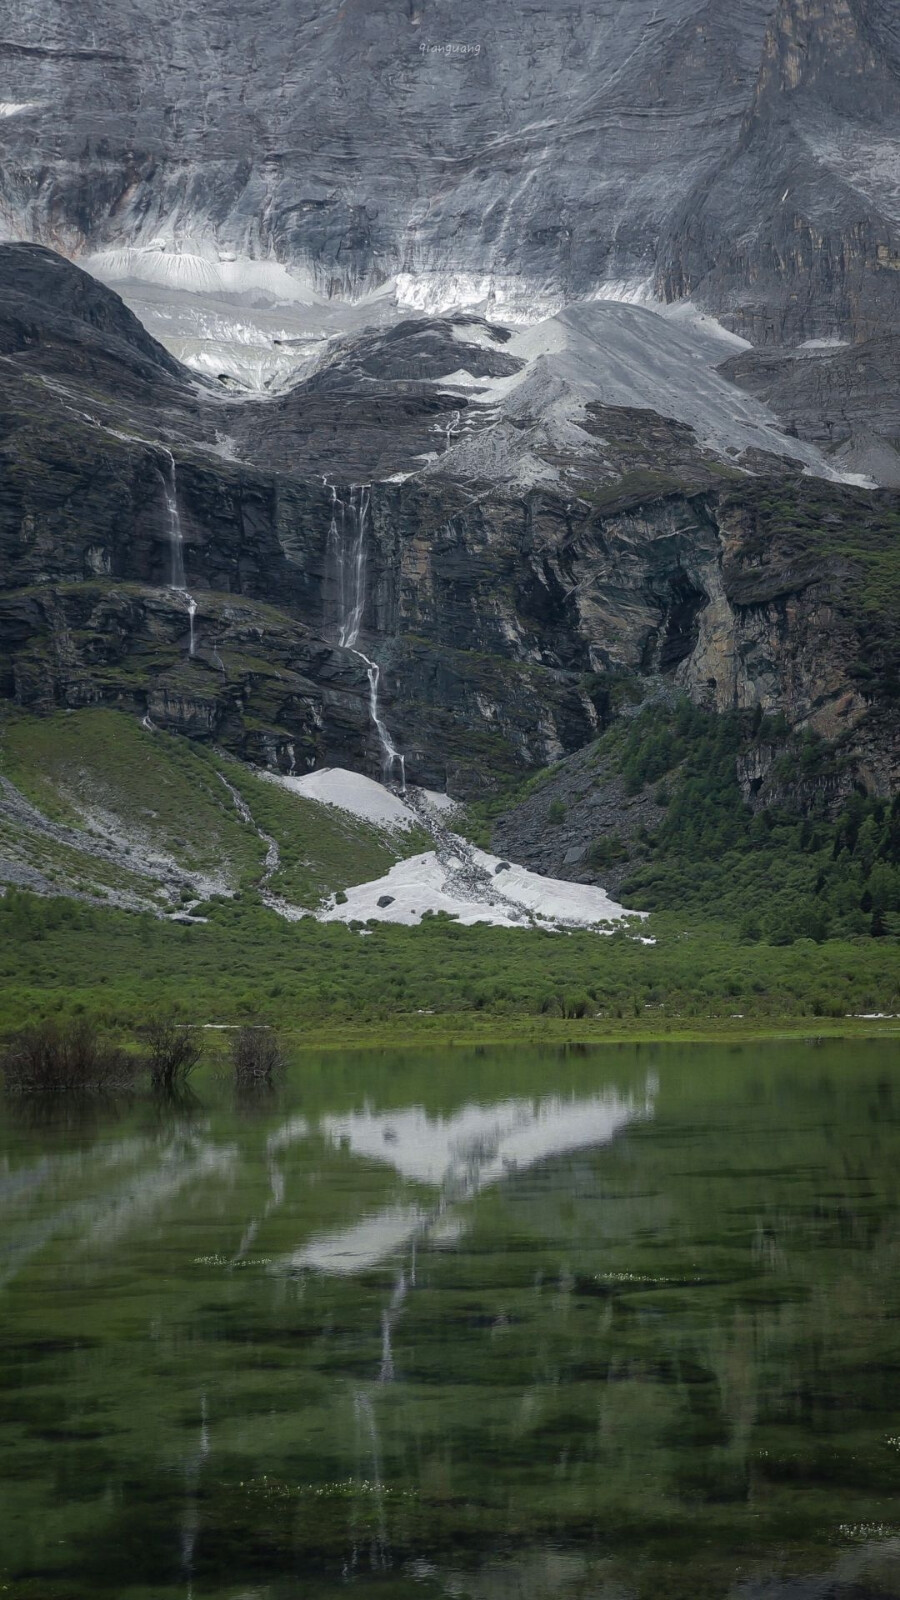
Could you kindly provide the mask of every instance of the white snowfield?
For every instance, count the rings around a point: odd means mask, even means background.
[[[142,247],[130,246],[98,252],[82,259],[81,266],[102,281],[112,285],[124,282],[140,282],[197,294],[239,295],[257,293],[274,303],[314,304],[316,297],[311,280],[293,273],[275,259],[254,259],[216,250],[202,242],[191,248],[169,248],[170,241],[159,238]]]
[[[453,311],[468,310],[508,325],[527,324],[552,316],[564,304],[564,297],[557,291],[539,291],[531,280],[518,275],[460,273],[435,271],[414,273],[400,272],[391,284],[399,309],[407,314],[411,312],[427,316],[441,316]]]
[[[318,915],[321,922],[377,920],[417,927],[426,915],[445,913],[465,925],[484,923],[511,928],[538,924],[550,928],[588,928],[611,933],[615,925],[635,915],[616,903],[601,888],[549,879],[471,847],[455,857],[443,857],[434,850],[398,863],[383,878],[347,890],[345,903],[330,902]],[[474,878],[469,869],[472,862],[480,870]]]
[[[643,918],[645,914],[630,912],[610,898],[603,889],[544,877],[477,848],[447,827],[458,804],[446,794],[416,788],[406,799],[367,776],[336,767],[297,777],[268,773],[262,775],[300,797],[336,808],[370,824],[394,832],[418,827],[432,833],[437,848],[398,862],[384,877],[348,889],[340,898],[332,896],[316,914],[322,922],[356,922],[381,921],[417,927],[426,915],[445,913],[465,925],[487,923],[500,927],[540,926],[561,930],[582,928],[609,933],[626,919]],[[278,905],[286,916],[289,909]]]
[[[274,260],[249,258],[202,241],[187,249],[169,237],[161,237],[141,246],[100,252],[81,258],[78,264],[117,291],[153,336],[190,368],[213,378],[225,375],[247,390],[276,393],[308,376],[321,362],[330,338],[399,319],[393,288],[386,286],[355,301],[333,301],[317,290],[311,274],[290,271]]]
[[[359,819],[381,827],[410,829],[418,824],[417,816],[394,791],[360,773],[338,768],[328,768],[302,776],[287,776],[271,773],[261,775],[301,797],[340,809]]]
[[[675,312],[636,300],[602,298],[570,305],[553,317],[518,331],[504,351],[523,360],[521,371],[505,378],[474,381],[465,369],[465,328],[459,330],[460,372],[441,381],[442,389],[463,388],[489,408],[490,430],[468,434],[428,470],[529,482],[552,474],[540,459],[541,446],[573,451],[596,450],[596,444],[580,427],[589,404],[652,411],[692,427],[700,444],[724,460],[733,460],[750,449],[792,459],[811,474],[834,481],[869,483],[869,479],[837,470],[815,446],[786,435],[778,418],[764,403],[745,393],[716,369],[747,343],[684,304]]]

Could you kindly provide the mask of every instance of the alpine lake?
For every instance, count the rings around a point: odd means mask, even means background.
[[[207,1071],[185,1101],[104,1104],[24,1097],[0,1103],[0,1597],[33,1600],[323,1600],[356,1591],[375,1600],[725,1600],[882,1600],[900,1597],[900,1047],[896,1038],[705,1045],[434,1049],[304,1053],[274,1092],[238,1102],[224,1069]]]

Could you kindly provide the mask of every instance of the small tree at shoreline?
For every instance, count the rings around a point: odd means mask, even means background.
[[[183,1087],[201,1059],[203,1052],[203,1042],[196,1030],[176,1023],[171,1017],[157,1016],[146,1025],[144,1032],[148,1047],[146,1060],[153,1089],[165,1093],[172,1093]]]
[[[277,1036],[272,1029],[264,1026],[245,1026],[240,1029],[233,1038],[231,1049],[236,1086],[240,1091],[261,1087],[271,1087],[277,1074],[283,1066],[283,1058]]]
[[[0,1052],[0,1064],[7,1093],[49,1093],[104,1094],[132,1087],[138,1063],[126,1050],[103,1036],[92,1021],[82,1017],[67,1025],[51,1020],[32,1025],[6,1040]]]

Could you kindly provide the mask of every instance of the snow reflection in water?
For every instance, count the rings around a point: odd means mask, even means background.
[[[448,1117],[432,1117],[420,1106],[389,1112],[367,1111],[323,1118],[318,1129],[335,1147],[343,1147],[359,1158],[388,1163],[406,1180],[438,1190],[434,1205],[390,1206],[336,1232],[319,1235],[272,1267],[274,1271],[309,1269],[338,1274],[354,1273],[373,1267],[426,1235],[434,1243],[450,1243],[460,1236],[465,1224],[450,1211],[486,1188],[555,1155],[609,1143],[625,1126],[652,1115],[657,1084],[651,1077],[641,1098],[611,1091],[586,1099],[506,1100],[490,1106],[467,1105]],[[295,1125],[298,1138],[306,1135],[308,1125],[302,1120]]]

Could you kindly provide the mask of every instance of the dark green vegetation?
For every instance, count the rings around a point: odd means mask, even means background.
[[[443,918],[428,919],[416,930],[374,923],[365,935],[351,928],[309,920],[293,925],[247,899],[210,908],[209,924],[177,928],[153,918],[12,893],[0,903],[0,1022],[16,1027],[37,1017],[88,1014],[114,1027],[138,1027],[164,996],[186,1022],[235,1022],[260,1016],[298,1034],[326,1024],[354,1023],[375,1028],[404,1020],[445,1033],[465,1016],[491,1030],[497,1022],[529,1018],[581,1018],[600,1031],[639,1024],[660,1031],[680,1020],[743,1015],[769,1021],[807,1016],[843,1018],[847,1012],[900,1012],[900,964],[894,939],[833,940],[821,945],[804,938],[787,948],[742,943],[738,933],[696,917],[659,914],[650,924],[659,943],[649,948],[628,935],[558,935],[537,931],[461,927]]]
[[[798,938],[900,935],[900,796],[891,803],[855,792],[828,816],[829,788],[840,783],[840,756],[812,733],[790,741],[783,721],[767,721],[757,713],[715,717],[683,702],[671,710],[646,712],[614,736],[619,766],[630,794],[655,784],[655,801],[666,810],[659,831],[636,840],[637,870],[629,874],[623,887],[629,903],[648,910],[681,907],[688,913],[704,913],[738,928],[742,941],[787,945]],[[777,749],[772,775],[785,798],[783,802],[754,811],[746,801],[738,779],[739,767],[749,768],[758,748]],[[606,837],[593,846],[598,865],[615,858],[616,840]],[[794,798],[805,789],[817,791],[808,810],[801,814]]]
[[[895,1043],[820,1044],[304,1054],[277,1095],[246,1109],[225,1080],[197,1075],[198,1104],[186,1113],[137,1102],[116,1115],[0,1103],[0,1296],[0,1591],[20,1600],[332,1599],[351,1590],[395,1600],[586,1600],[719,1600],[735,1595],[880,1600],[896,1597],[900,1433],[896,1333],[900,1304],[900,1081]]]
[[[755,484],[746,494],[754,531],[746,551],[747,559],[763,561],[776,542],[799,563],[814,561],[839,563],[844,571],[838,613],[855,619],[859,625],[859,650],[848,666],[848,676],[868,701],[896,707],[900,701],[900,507],[892,496],[876,496],[867,505],[861,495],[846,509],[821,479],[805,478],[781,490],[772,485]]]

